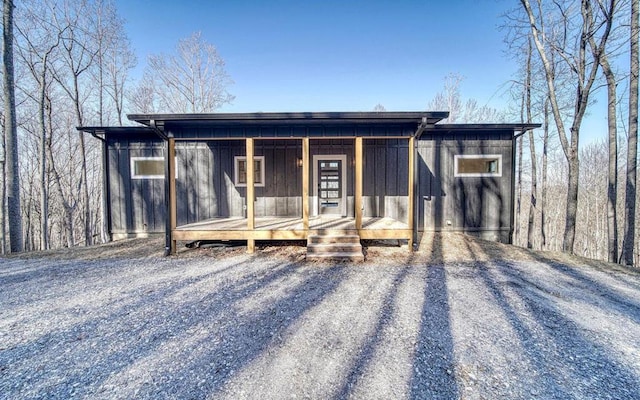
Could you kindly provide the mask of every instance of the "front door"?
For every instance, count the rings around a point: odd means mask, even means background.
[[[317,199],[317,215],[329,215],[346,216],[346,155],[314,155],[315,198]]]

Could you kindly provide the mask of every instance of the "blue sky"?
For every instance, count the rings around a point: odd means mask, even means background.
[[[517,67],[506,55],[501,30],[502,14],[517,4],[509,0],[389,1],[312,1],[272,0],[265,2],[249,1],[163,0],[117,0],[119,11],[127,21],[126,28],[140,63],[135,73],[140,75],[149,54],[170,52],[178,40],[200,30],[205,39],[216,46],[227,65],[227,71],[234,81],[229,91],[237,97],[233,103],[223,107],[220,112],[319,111],[370,111],[378,102],[390,111],[425,110],[428,102],[443,87],[444,77],[451,72],[465,77],[461,90],[463,98],[474,98],[481,104],[504,109],[508,100],[505,94],[508,81],[514,77]],[[598,131],[606,125],[604,117],[591,117],[588,129]]]

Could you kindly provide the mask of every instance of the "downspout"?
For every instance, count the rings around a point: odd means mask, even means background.
[[[165,204],[166,208],[165,213],[165,247],[164,256],[168,256],[171,255],[172,236],[171,229],[170,215],[172,211],[171,209],[170,198],[170,173],[171,163],[175,160],[170,160],[169,153],[169,143],[168,136],[165,134],[163,125],[158,125],[155,120],[150,120],[148,126],[152,128],[155,133],[163,140],[164,144],[165,164],[164,162],[165,186]]]

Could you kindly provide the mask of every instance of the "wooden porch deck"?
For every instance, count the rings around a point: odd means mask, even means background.
[[[295,217],[255,217],[255,229],[251,230],[247,228],[247,219],[242,217],[216,218],[176,227],[173,233],[175,240],[246,240],[250,239],[261,240],[302,240],[313,234],[332,232],[349,232],[358,233],[362,239],[406,239],[410,237],[411,230],[407,224],[391,218],[381,217],[363,217],[362,228],[357,230],[354,218],[320,216],[309,218],[309,230],[304,230],[303,225],[303,219]]]

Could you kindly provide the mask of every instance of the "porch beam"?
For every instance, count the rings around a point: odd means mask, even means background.
[[[415,147],[414,149],[415,141],[415,137],[409,137],[408,156],[408,222],[407,220],[408,225],[411,229],[411,234],[408,240],[408,247],[411,252],[413,249],[413,243],[415,234],[414,229],[414,210],[415,200],[414,196],[415,192]]]
[[[309,138],[302,138],[302,208],[303,226],[303,230],[308,231],[309,229],[309,171],[310,167],[309,162]]]
[[[254,185],[255,181],[254,172],[254,138],[247,138],[246,140],[246,199],[247,221],[247,230],[255,230],[255,210],[254,206],[255,194],[255,189]],[[255,250],[255,239],[247,239],[247,252],[252,254]]]
[[[176,252],[176,241],[174,236],[173,238],[173,232],[176,228],[177,224],[176,186],[175,149],[175,138],[168,138],[167,143],[168,150],[166,163],[168,171],[168,188],[169,228],[167,234],[167,252],[173,256]]]
[[[363,137],[356,137],[355,140],[355,197],[354,201],[355,211],[355,223],[357,231],[362,229],[362,208],[363,202],[362,198],[363,190]]]

